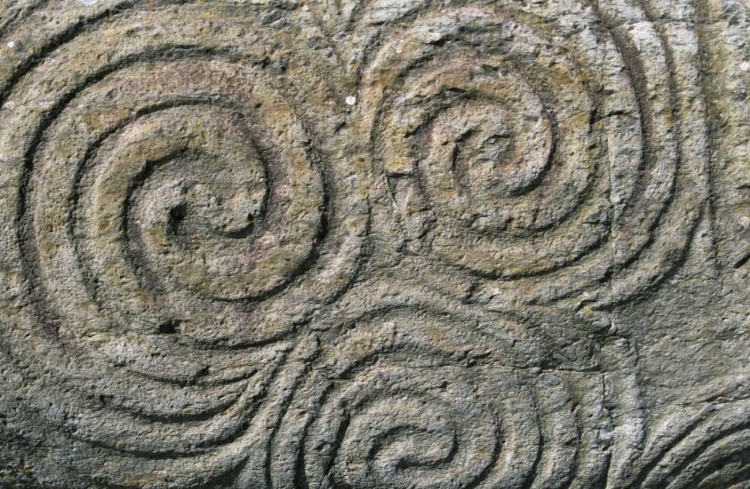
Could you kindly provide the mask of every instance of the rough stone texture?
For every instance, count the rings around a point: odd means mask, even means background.
[[[143,0],[1,0],[0,13],[0,488],[252,488],[261,489],[750,488],[750,5],[744,0]]]

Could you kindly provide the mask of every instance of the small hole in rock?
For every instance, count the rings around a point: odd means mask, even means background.
[[[177,234],[180,226],[187,216],[187,207],[185,204],[181,204],[169,210],[169,218],[168,223],[170,230],[173,234]]]
[[[160,334],[176,334],[179,329],[180,321],[176,320],[170,320],[159,324],[157,332]]]

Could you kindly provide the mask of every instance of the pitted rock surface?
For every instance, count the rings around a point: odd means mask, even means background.
[[[750,5],[744,0],[2,0],[0,8],[0,477],[1,488],[520,489],[750,488]]]

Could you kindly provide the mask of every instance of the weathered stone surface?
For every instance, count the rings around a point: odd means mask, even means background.
[[[134,1],[128,0],[3,0],[0,11],[0,488],[443,488],[750,488],[750,87],[750,5],[743,0],[315,0]]]

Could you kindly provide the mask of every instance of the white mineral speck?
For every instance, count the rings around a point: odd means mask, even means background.
[[[749,68],[750,70],[750,62],[746,61],[743,61],[740,65],[740,69],[743,71],[748,71]]]
[[[9,48],[13,48],[15,45],[16,44],[12,41],[11,41],[7,43],[7,47]]]
[[[356,101],[357,100],[355,96],[348,96],[345,101],[347,105],[355,105]]]

